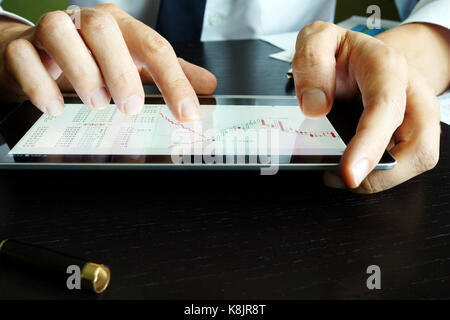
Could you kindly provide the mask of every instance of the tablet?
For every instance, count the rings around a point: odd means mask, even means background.
[[[252,170],[276,166],[280,170],[337,170],[342,155],[355,131],[358,117],[339,117],[339,108],[335,106],[330,116],[315,120],[305,118],[301,112],[296,97],[231,96],[200,97],[202,117],[200,121],[192,123],[179,123],[172,115],[161,96],[148,96],[142,111],[138,116],[125,116],[113,105],[103,110],[95,111],[85,107],[76,97],[65,97],[66,105],[62,115],[55,117],[44,115],[28,102],[22,104],[0,123],[0,169],[149,169],[153,170],[192,169],[196,170],[211,169]],[[392,169],[397,162],[387,151],[376,169]]]

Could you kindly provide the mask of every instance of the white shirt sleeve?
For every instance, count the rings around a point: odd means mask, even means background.
[[[421,0],[416,6],[411,14],[402,24],[417,22],[428,23],[439,25],[450,29],[450,0]]]
[[[0,16],[8,17],[9,18],[25,24],[30,25],[34,25],[33,23],[26,19],[17,15],[3,10],[1,6],[1,4],[2,0],[0,0]]]

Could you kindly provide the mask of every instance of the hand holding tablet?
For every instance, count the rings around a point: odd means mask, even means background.
[[[436,166],[439,158],[440,138],[440,124],[439,105],[435,93],[448,87],[448,79],[438,83],[434,68],[447,61],[449,44],[448,30],[444,28],[411,24],[404,25],[381,34],[378,39],[356,32],[347,30],[330,23],[318,21],[306,27],[299,33],[293,65],[293,74],[301,108],[306,115],[317,117],[324,116],[331,110],[335,96],[341,98],[361,94],[364,107],[357,129],[342,158],[340,176],[329,173],[325,175],[325,184],[338,188],[350,188],[363,193],[373,193],[391,188],[411,178]],[[395,169],[388,172],[373,171],[387,148],[399,162]],[[429,62],[422,58],[422,44],[418,46],[417,34],[421,34],[421,39],[432,46],[436,50],[424,50],[437,55],[429,57]]]

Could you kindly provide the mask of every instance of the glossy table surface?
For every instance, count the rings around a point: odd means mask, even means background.
[[[48,281],[43,277],[0,264],[0,299],[234,299],[386,298],[450,298],[450,127],[442,125],[441,161],[436,168],[398,187],[376,195],[357,195],[344,191],[328,189],[322,185],[322,172],[286,172],[270,177],[244,172],[176,172],[42,172],[22,171],[0,172],[0,235],[47,247],[109,265],[112,271],[112,281],[108,290],[100,296],[66,290],[64,284]],[[207,67],[220,79],[217,94],[293,95],[292,87],[283,76],[290,65],[268,58],[269,54],[280,50],[260,41],[235,41],[176,46],[177,53],[186,59]],[[366,268],[377,264],[381,269],[382,290],[369,291],[366,286]]]

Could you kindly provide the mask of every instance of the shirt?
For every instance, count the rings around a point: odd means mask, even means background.
[[[279,0],[275,1],[263,0],[207,0],[202,35],[202,41],[258,38],[265,35],[297,31],[301,30],[304,26],[314,21],[319,20],[332,22],[334,17],[336,0],[312,0],[308,1],[290,0]],[[450,29],[450,0],[395,0],[403,23],[422,22],[436,24]],[[158,16],[159,0],[71,0],[71,4],[82,6],[99,4],[109,2],[114,3],[138,19],[154,28]],[[5,15],[26,23],[30,23],[22,18],[2,10],[0,1],[0,15]]]
[[[266,0],[207,0],[203,25],[201,41],[209,41],[256,38],[262,35],[298,31],[308,24],[316,20],[333,21],[336,2],[335,0],[313,0],[309,1],[287,0],[270,1]],[[113,3],[150,26],[155,28],[160,0],[70,0],[71,4],[82,6],[91,5],[96,5],[107,2]]]

